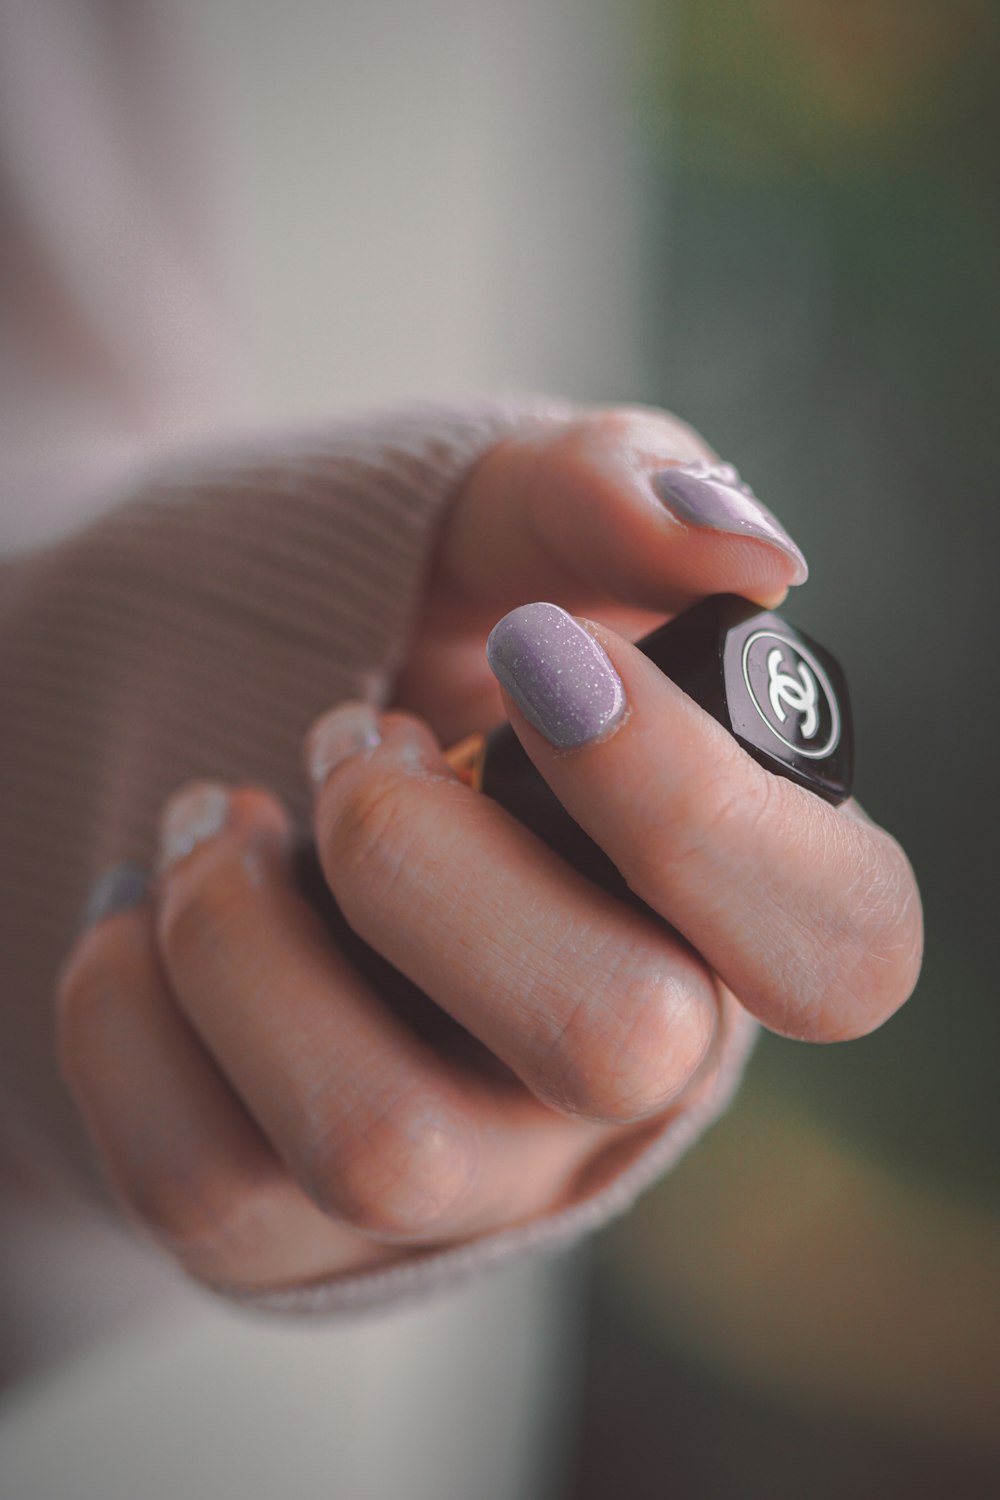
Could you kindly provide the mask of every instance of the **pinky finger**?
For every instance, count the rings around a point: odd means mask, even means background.
[[[389,1258],[392,1249],[372,1244],[326,1218],[292,1181],[270,1145],[174,1003],[155,946],[153,912],[133,877],[117,877],[131,897],[129,907],[110,910],[99,900],[90,917],[98,919],[78,940],[61,971],[57,997],[57,1048],[60,1071],[82,1115],[104,1171],[126,1215],[192,1275],[208,1283],[249,1289],[281,1286]]]

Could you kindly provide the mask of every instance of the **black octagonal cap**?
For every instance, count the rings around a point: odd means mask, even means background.
[[[706,599],[637,643],[639,649],[719,722],[768,770],[794,781],[835,805],[850,797],[853,778],[853,734],[847,682],[839,664],[827,650],[776,613],[735,595],[721,594]]]

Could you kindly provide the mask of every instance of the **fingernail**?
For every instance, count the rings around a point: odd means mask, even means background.
[[[622,682],[602,647],[570,614],[552,603],[538,602],[519,607],[504,617],[493,629],[487,643],[487,658],[492,671],[532,725],[559,749],[573,749],[599,737],[621,718],[627,703]]]
[[[307,735],[306,758],[308,773],[315,788],[319,788],[336,765],[360,751],[373,749],[381,744],[376,712],[369,703],[351,701],[340,704],[322,715],[312,726]]]
[[[164,872],[222,830],[228,818],[230,800],[228,790],[219,783],[203,782],[186,786],[172,796],[165,806],[161,820],[158,870]]]
[[[756,538],[777,546],[797,564],[796,583],[804,582],[808,575],[808,566],[801,550],[773,515],[757,498],[732,465],[698,462],[667,468],[652,475],[652,484],[657,497],[682,524]]]
[[[133,909],[139,906],[145,898],[148,884],[146,874],[139,866],[127,862],[123,862],[106,869],[98,876],[87,895],[81,913],[79,925],[81,932],[94,926],[115,912]]]

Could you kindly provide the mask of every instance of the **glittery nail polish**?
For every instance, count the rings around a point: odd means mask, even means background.
[[[778,548],[794,561],[797,570],[791,582],[802,583],[808,576],[808,566],[801,550],[781,524],[754,494],[732,465],[722,463],[712,464],[706,462],[672,466],[652,475],[652,486],[661,503],[684,525],[748,537],[767,542]]]
[[[622,683],[603,648],[569,613],[553,604],[541,602],[524,605],[510,612],[494,627],[487,644],[487,656],[491,669],[533,726],[559,749],[574,749],[602,736],[619,721],[627,704]]]
[[[81,931],[96,925],[116,912],[134,909],[141,904],[145,897],[148,885],[146,874],[139,866],[128,862],[122,862],[106,869],[97,877],[86,898],[81,912],[79,924]]]

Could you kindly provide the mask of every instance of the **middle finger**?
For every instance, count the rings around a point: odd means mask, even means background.
[[[640,1120],[663,1108],[686,1087],[705,1058],[716,1030],[719,998],[714,978],[689,946],[648,915],[632,910],[581,875],[499,805],[469,789],[453,774],[428,728],[405,714],[383,715],[379,744],[372,710],[361,704],[340,706],[314,726],[310,739],[318,788],[315,809],[318,854],[330,888],[350,927],[511,1068],[536,1096],[562,1113],[618,1125]],[[329,746],[347,751],[347,758],[332,766]]]

